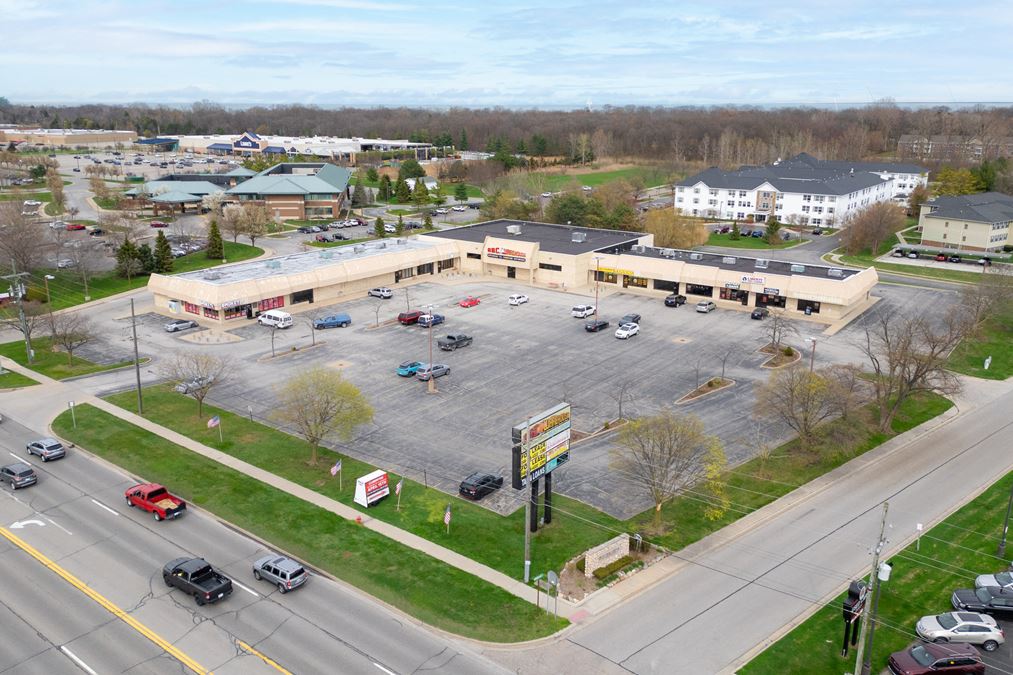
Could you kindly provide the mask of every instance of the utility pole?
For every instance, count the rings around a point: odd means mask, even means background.
[[[12,262],[13,273],[2,277],[3,279],[12,281],[9,287],[10,296],[14,298],[17,303],[21,328],[25,341],[27,357],[27,361],[30,365],[34,363],[34,354],[31,344],[27,321],[23,306],[24,286],[22,278],[30,275],[27,273],[17,273],[16,268],[16,263]]]
[[[529,496],[525,501],[524,534],[524,582],[528,584],[530,577],[531,557],[530,553],[531,543],[531,531],[529,525],[531,518],[531,510],[533,498]],[[530,425],[529,426],[530,418],[528,418],[522,438],[521,450],[522,455],[528,451],[528,445]]]
[[[879,583],[878,578],[880,554],[886,542],[885,533],[888,510],[888,502],[884,502],[880,533],[878,541],[873,551],[873,557],[869,583],[873,590],[873,612],[862,624],[860,637],[856,655],[855,674],[869,675],[871,671],[871,648],[872,636],[874,631],[871,627],[875,620],[876,601],[878,600]]]
[[[1011,485],[1011,491],[1006,513],[1000,542],[997,553],[998,557],[1004,558],[1006,553],[1007,534],[1008,532],[1010,516],[1013,509],[1013,485]]]
[[[132,329],[135,360],[135,369],[137,389],[138,414],[143,416],[143,403],[139,362],[138,346],[136,330],[136,321],[134,309],[134,300],[132,297],[130,301],[131,311]]]

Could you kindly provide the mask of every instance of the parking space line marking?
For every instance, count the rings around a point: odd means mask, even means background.
[[[116,516],[120,515],[118,512],[111,508],[92,498],[90,500],[95,504]]]
[[[285,675],[292,675],[291,672],[286,669],[262,653],[243,641],[237,638],[237,644],[246,651],[258,657],[268,665],[274,668]]]
[[[82,660],[74,654],[65,646],[61,646],[60,650],[66,654],[70,659],[82,669],[91,675],[97,675],[97,673]]]
[[[78,579],[69,572],[5,528],[0,527],[0,535],[31,556],[94,601],[184,665],[199,675],[208,675],[208,671],[193,659],[113,603]]]
[[[248,587],[232,579],[232,584],[249,593],[253,595],[258,598],[262,597],[260,594]]]
[[[40,514],[45,520],[59,529],[72,536],[72,532],[71,532],[43,514]]]
[[[13,452],[9,451],[8,451],[11,456],[17,458],[15,459],[21,460],[23,461],[21,457]]]

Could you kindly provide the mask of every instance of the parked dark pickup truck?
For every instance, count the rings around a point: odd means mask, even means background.
[[[474,338],[461,334],[457,335],[449,335],[438,339],[438,345],[440,349],[447,351],[455,350],[459,347],[467,346],[471,344]]]
[[[172,519],[182,515],[186,508],[186,503],[181,499],[172,495],[162,486],[158,484],[141,484],[128,488],[125,492],[125,496],[128,506],[137,507],[152,513],[155,520]]]
[[[166,586],[177,588],[193,597],[197,605],[216,602],[232,593],[232,584],[231,580],[215,570],[211,565],[201,558],[189,558],[181,557],[170,561],[164,566],[162,575]]]

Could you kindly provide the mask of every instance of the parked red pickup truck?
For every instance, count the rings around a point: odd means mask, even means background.
[[[186,503],[168,492],[161,484],[140,484],[126,489],[125,496],[128,506],[137,507],[152,513],[155,520],[172,519],[182,515],[186,508]]]

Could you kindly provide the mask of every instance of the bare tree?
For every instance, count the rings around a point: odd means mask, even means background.
[[[812,446],[818,426],[832,417],[837,410],[832,401],[830,384],[822,374],[808,371],[804,368],[790,367],[785,369],[771,372],[767,381],[758,388],[754,408],[755,416],[780,421],[796,432],[802,449],[807,450]]]
[[[245,229],[244,234],[250,240],[251,246],[255,246],[256,240],[261,237],[265,236],[267,233],[267,226],[265,222],[260,220],[247,222]]]
[[[4,224],[3,233],[0,237],[0,253],[7,267],[19,272],[30,272],[39,268],[43,257],[43,252],[39,244],[39,234],[37,226],[33,223],[22,213],[20,201],[16,199],[11,201],[0,202],[0,223]]]
[[[864,339],[860,346],[870,363],[873,373],[872,383],[879,415],[879,429],[887,433],[899,408],[913,395],[926,392],[937,392],[944,395],[951,395],[960,391],[960,384],[954,374],[947,369],[947,361],[951,352],[968,333],[968,321],[957,313],[944,313],[934,325],[923,315],[906,317],[896,313],[879,312],[866,323]]]
[[[238,239],[245,231],[246,222],[243,206],[231,204],[224,207],[222,216],[219,220],[219,225],[223,235],[231,237],[234,243],[238,243]]]
[[[773,309],[764,323],[763,330],[764,334],[775,351],[780,351],[782,342],[791,336],[798,337],[799,333],[797,326],[789,320],[786,314],[783,310]]]
[[[964,314],[968,322],[968,327],[971,332],[977,332],[988,318],[997,312],[1009,307],[1013,298],[1013,272],[1007,264],[985,266],[978,284],[966,285],[961,289],[961,299],[957,309]]]
[[[841,238],[842,244],[848,254],[855,254],[867,249],[874,255],[878,254],[879,246],[903,227],[905,223],[905,214],[903,208],[888,202],[877,202],[857,212],[848,219],[847,226],[842,231]]]
[[[689,249],[706,243],[708,239],[707,229],[699,219],[683,216],[670,209],[656,209],[650,211],[645,215],[643,225],[645,231],[654,235],[655,246],[670,248]]]
[[[310,464],[316,465],[318,448],[321,442],[333,436],[348,440],[357,426],[371,422],[374,410],[356,386],[342,377],[340,372],[319,367],[304,371],[290,378],[278,391],[278,406],[273,416],[280,422],[293,426],[311,447]]]
[[[633,391],[636,385],[635,381],[628,379],[624,379],[614,383],[609,392],[609,396],[616,402],[618,415],[617,421],[625,420],[623,407],[625,403],[632,403],[634,399],[634,395]]]
[[[35,333],[39,330],[44,329],[47,325],[48,314],[42,303],[33,301],[24,301],[23,308],[26,323],[21,322],[19,313],[13,305],[0,309],[0,326],[18,331],[30,341]]]
[[[222,216],[223,208],[225,203],[226,195],[224,191],[219,191],[206,194],[201,198],[201,207],[208,210],[209,219],[218,219]]]
[[[165,378],[176,385],[178,391],[195,399],[198,404],[198,418],[203,416],[203,403],[214,387],[218,386],[226,380],[232,366],[229,359],[202,351],[176,351],[162,366],[160,370]]]
[[[862,378],[862,371],[860,367],[854,364],[836,364],[817,371],[828,381],[830,402],[839,417],[846,420],[851,417],[857,408],[864,403],[868,396],[868,386]]]
[[[655,504],[655,525],[659,524],[662,506],[679,492],[703,476],[709,463],[724,456],[719,439],[705,433],[703,422],[694,415],[678,415],[667,409],[657,415],[634,420],[623,427],[619,434],[618,447],[613,450],[613,462],[617,468],[633,476],[635,484],[648,494]]]
[[[73,365],[73,354],[75,350],[93,340],[96,334],[90,320],[84,312],[70,311],[72,312],[50,313],[47,320],[53,345],[61,347],[68,354],[68,364]]]

